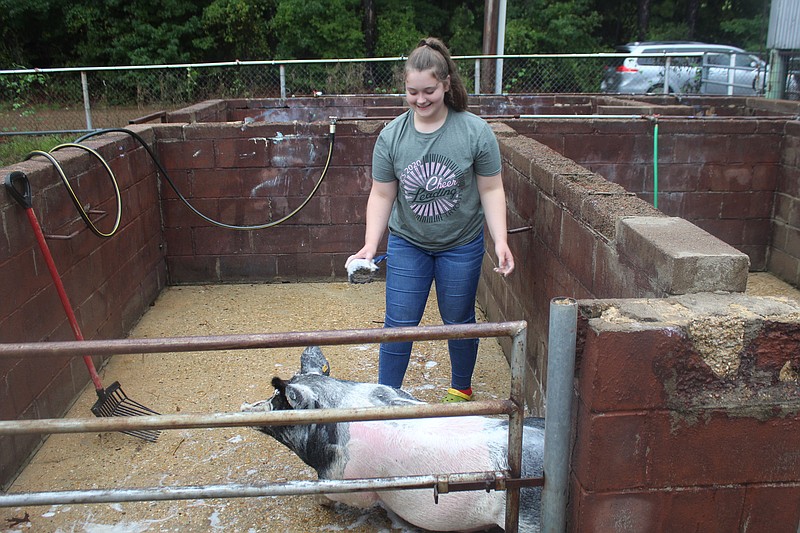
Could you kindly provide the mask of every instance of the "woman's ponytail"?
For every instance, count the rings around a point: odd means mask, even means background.
[[[420,41],[413,51],[409,55],[405,67],[405,71],[415,70],[419,71],[432,70],[439,81],[444,81],[450,76],[450,89],[445,94],[444,100],[447,105],[457,111],[465,111],[468,106],[468,94],[454,62],[451,58],[449,51],[442,41],[433,37],[429,37]]]

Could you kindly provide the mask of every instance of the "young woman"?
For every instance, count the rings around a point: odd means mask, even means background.
[[[438,39],[428,38],[421,41],[408,57],[405,68],[405,98],[410,109],[388,124],[381,132],[374,147],[372,167],[373,182],[367,206],[364,247],[348,259],[373,259],[387,225],[389,230],[387,254],[385,327],[417,326],[422,318],[431,286],[434,279],[440,313],[445,324],[475,323],[475,301],[484,250],[484,224],[488,228],[495,245],[498,267],[494,269],[505,277],[514,270],[514,260],[507,243],[506,204],[501,175],[501,160],[496,138],[485,120],[467,111],[467,93],[446,46]],[[477,357],[478,339],[457,339],[447,341],[451,363],[451,385],[442,401],[466,401],[472,398],[471,380]],[[379,360],[379,383],[400,388],[410,359],[411,341],[381,344]]]

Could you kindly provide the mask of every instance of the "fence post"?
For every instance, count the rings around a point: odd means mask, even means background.
[[[497,49],[497,54],[502,56],[505,53],[504,48],[506,20],[507,0],[500,0],[499,4],[498,13]],[[495,94],[503,94],[502,86],[503,84],[503,58],[499,56],[496,62],[495,81]]]
[[[476,95],[481,95],[481,77],[480,72],[481,68],[480,67],[480,59],[475,59],[474,70],[474,91]]]
[[[282,63],[279,67],[280,77],[280,95],[281,99],[286,99],[285,72],[285,67]]]
[[[566,509],[569,487],[570,442],[573,387],[577,329],[577,301],[571,298],[553,298],[550,304],[550,317],[548,343],[544,457],[544,471],[545,483],[542,492],[542,531],[546,533],[564,533],[566,526]]]
[[[86,71],[81,71],[81,80],[83,99],[84,109],[85,113],[86,125],[87,130],[93,130],[91,115],[91,111],[88,88],[88,80],[87,76]]]

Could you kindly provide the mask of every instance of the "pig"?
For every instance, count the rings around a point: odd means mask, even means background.
[[[278,440],[317,472],[319,479],[347,479],[507,470],[507,419],[477,416],[258,427],[256,429]],[[435,504],[431,489],[416,489],[362,493],[326,494],[333,501],[357,507],[382,505],[413,525],[430,531],[481,531],[505,525],[505,491],[470,491],[442,494]],[[411,405],[424,403],[402,390],[383,385],[340,380],[330,376],[330,366],[319,347],[311,346],[302,353],[300,371],[287,381],[277,377],[271,379],[275,391],[272,398],[242,405],[241,410],[247,412],[305,409]],[[544,420],[540,418],[525,418],[523,441],[523,477],[542,477],[543,468]],[[519,531],[527,533],[540,531],[541,487],[521,489]]]

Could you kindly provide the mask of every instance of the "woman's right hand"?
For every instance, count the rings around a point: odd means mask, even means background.
[[[348,257],[345,264],[346,269],[352,261],[356,259],[361,259],[372,260],[376,254],[376,250],[366,246],[354,254]]]

